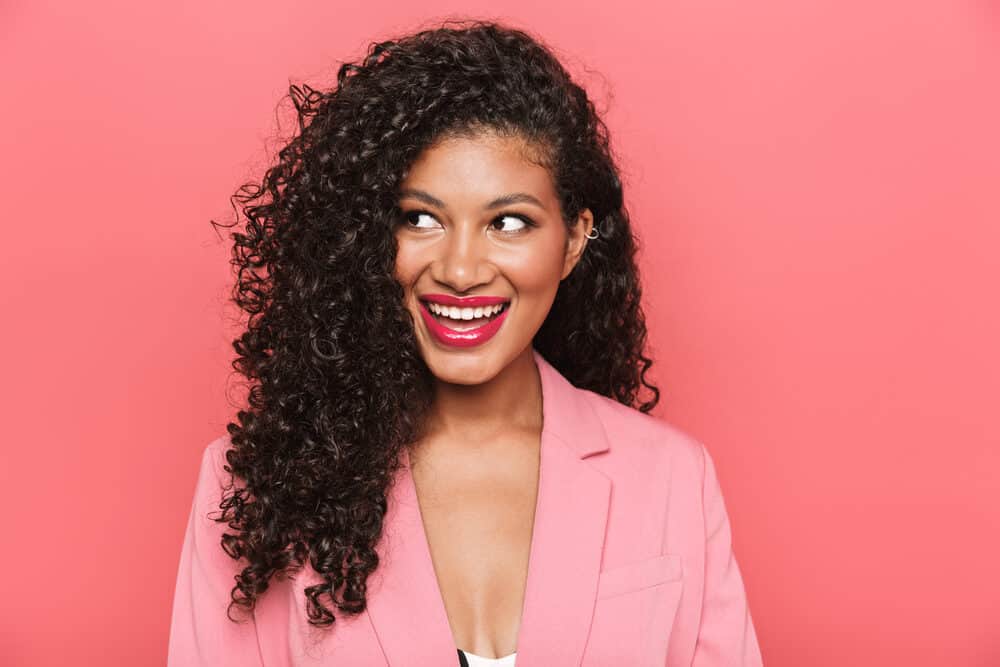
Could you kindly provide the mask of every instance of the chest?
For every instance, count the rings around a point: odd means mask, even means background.
[[[528,576],[494,560],[499,553],[516,554],[517,539],[493,539],[490,522],[529,523],[508,506],[530,495],[530,488],[509,484],[511,479],[532,479],[531,468],[505,468],[503,461],[485,460],[488,479],[447,475],[448,460],[431,468],[403,468],[389,496],[383,538],[379,545],[380,566],[370,580],[367,612],[356,616],[341,616],[332,631],[314,632],[308,623],[304,588],[318,584],[319,577],[308,567],[296,578],[277,582],[263,599],[256,618],[261,653],[268,667],[324,667],[328,665],[457,665],[456,647],[487,656],[506,655],[516,649],[518,667],[574,664],[586,666],[690,663],[701,612],[704,541],[689,525],[704,492],[694,471],[673,469],[653,459],[617,468],[599,468],[576,456],[564,443],[543,433],[537,499],[528,543],[521,532],[521,545],[530,544]],[[472,582],[458,587],[476,592],[462,609],[453,581]],[[506,608],[495,601],[514,590],[516,600]],[[506,582],[493,587],[485,571]],[[465,547],[493,543],[492,551]],[[451,554],[457,564],[451,568],[442,564]],[[675,660],[667,662],[668,642]],[[509,499],[491,503],[490,495]]]
[[[528,440],[508,443],[501,455],[489,454],[423,460],[414,467],[414,480],[422,523],[440,594],[456,647],[482,655],[504,656],[515,651],[522,612],[536,505],[539,463],[537,445]]]

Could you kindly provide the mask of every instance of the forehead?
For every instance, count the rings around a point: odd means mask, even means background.
[[[554,201],[556,195],[551,173],[545,162],[545,153],[542,147],[519,136],[510,136],[484,131],[474,134],[443,137],[426,148],[411,165],[404,177],[400,187],[426,190],[444,198],[452,197],[491,198],[512,192],[529,192],[540,199]]]

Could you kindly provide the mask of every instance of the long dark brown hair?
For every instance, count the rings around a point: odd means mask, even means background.
[[[415,158],[438,138],[484,128],[526,138],[539,148],[553,177],[567,226],[589,207],[601,236],[589,244],[573,272],[560,285],[551,310],[532,345],[572,383],[648,413],[657,403],[660,391],[644,379],[652,361],[644,355],[646,336],[635,257],[637,246],[623,202],[622,187],[605,126],[584,89],[575,83],[547,46],[522,30],[476,20],[455,22],[370,46],[362,62],[342,64],[332,91],[294,85],[288,89],[299,119],[296,132],[259,183],[244,184],[232,198],[245,223],[233,230],[234,300],[246,317],[246,327],[233,343],[237,356],[232,365],[249,385],[247,404],[226,427],[232,441],[226,468],[240,481],[223,494],[219,519],[230,526],[220,545],[233,559],[244,559],[229,606],[252,610],[274,576],[292,576],[308,561],[323,582],[305,589],[310,625],[334,624],[334,607],[344,614],[359,614],[366,606],[366,580],[379,564],[375,547],[382,533],[389,483],[427,408],[433,379],[419,352],[412,316],[403,304],[403,287],[393,278],[396,251],[394,227],[400,219],[396,190]],[[640,384],[653,392],[649,401],[639,402]]]

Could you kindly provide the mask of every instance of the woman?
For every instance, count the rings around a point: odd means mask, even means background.
[[[235,300],[249,315],[247,329],[235,342],[237,367],[250,381],[249,406],[206,448],[178,572],[168,659],[171,665],[615,665],[760,665],[761,659],[713,461],[699,442],[649,414],[660,393],[643,378],[652,362],[643,355],[646,336],[633,238],[604,123],[549,50],[523,32],[476,20],[374,45],[361,65],[344,64],[333,92],[291,87],[301,127],[259,186],[240,188],[246,229],[234,234]],[[652,400],[638,402],[640,384],[653,391]]]

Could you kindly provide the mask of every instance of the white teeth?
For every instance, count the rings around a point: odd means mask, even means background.
[[[469,307],[461,308],[454,306],[446,306],[428,301],[427,305],[430,311],[439,316],[457,320],[467,320],[478,319],[484,317],[490,317],[499,312],[504,308],[506,304],[498,304],[482,307]]]

